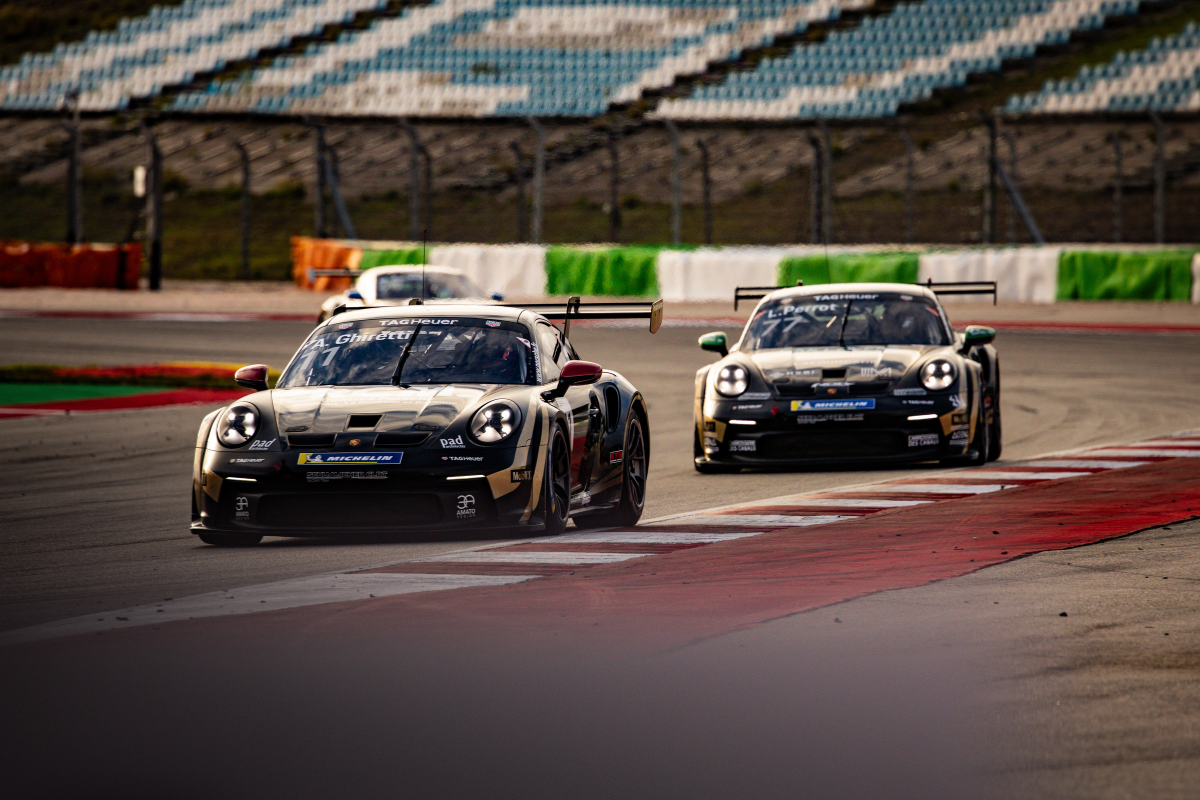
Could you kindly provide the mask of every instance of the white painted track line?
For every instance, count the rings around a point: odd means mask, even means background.
[[[832,492],[838,492],[843,491],[861,493],[869,492],[882,494],[895,493],[952,494],[980,494],[998,491],[1008,488],[1016,488],[1001,484],[945,484],[923,483],[921,484],[878,484],[868,488],[829,489],[825,491]]]
[[[1162,449],[1124,448],[1111,448],[1107,449],[1089,451],[1080,455],[1091,457],[1092,456],[1103,457],[1126,456],[1135,458],[1140,457],[1166,457],[1170,458],[1187,457],[1200,457],[1200,450],[1186,449],[1182,448]]]
[[[844,520],[857,518],[856,516],[838,515],[784,515],[718,514],[690,516],[682,520],[674,520],[674,525],[684,521],[689,525],[735,526],[760,527],[802,527],[827,524]]]
[[[0,633],[0,644],[13,644],[63,636],[198,618],[233,615],[423,592],[512,584],[540,577],[536,575],[503,576],[369,573],[365,574],[338,574],[321,575],[204,594],[65,620],[29,628]]]
[[[720,542],[761,535],[762,531],[751,531],[728,533],[661,531],[650,528],[637,531],[593,531],[575,534],[565,534],[554,539],[554,543],[598,543],[621,544],[625,543],[642,544],[704,544]]]
[[[984,470],[959,477],[986,480],[1056,480],[1084,476],[1094,474],[1090,472],[1023,472],[1015,470]]]
[[[787,498],[771,505],[794,505],[808,507],[841,507],[892,508],[907,507],[931,503],[933,500],[904,500],[882,499],[846,498],[809,498],[803,495]]]
[[[592,565],[614,563],[637,558],[642,558],[652,554],[641,553],[635,554],[615,553],[563,552],[534,552],[530,551],[516,552],[497,550],[485,550],[425,558],[411,563],[472,563],[487,564],[506,563],[544,565]]]
[[[1144,465],[1152,462],[1138,461],[1124,461],[1093,459],[1054,459],[1048,460],[1019,462],[1008,466],[1017,467],[1031,467],[1035,466],[1059,468],[1118,469],[1129,468]]]

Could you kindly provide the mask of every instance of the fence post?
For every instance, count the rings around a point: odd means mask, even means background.
[[[612,127],[609,131],[608,140],[608,148],[610,156],[610,185],[609,240],[615,243],[619,241],[621,225],[621,214],[619,200],[619,173],[620,169],[619,154],[617,143],[618,133],[616,129]]]
[[[818,119],[817,123],[821,133],[821,139],[823,150],[823,173],[822,184],[824,199],[822,204],[823,228],[823,242],[827,246],[834,240],[833,204],[833,179],[832,156],[829,130],[823,119]]]
[[[527,212],[525,194],[525,166],[524,157],[517,142],[512,140],[510,147],[513,151],[516,164],[515,172],[517,183],[517,229],[516,242],[521,243],[525,242],[526,220]]]
[[[1165,167],[1164,144],[1164,126],[1160,116],[1154,111],[1150,111],[1149,115],[1156,129],[1156,143],[1154,167],[1154,212],[1155,242],[1162,245],[1165,240]]]
[[[327,238],[328,230],[325,211],[326,179],[326,161],[324,127],[319,120],[310,119],[309,123],[313,130],[314,142],[315,193],[314,204],[314,224],[316,238]]]
[[[808,139],[812,152],[812,164],[810,172],[810,244],[819,244],[824,240],[823,205],[823,194],[822,187],[824,171],[824,163],[823,151],[820,139],[814,133],[809,132]]]
[[[671,228],[672,244],[679,244],[681,240],[681,159],[680,136],[678,128],[672,120],[666,119],[664,122],[671,140],[672,162],[671,189]]]
[[[542,244],[543,228],[543,197],[545,170],[545,130],[533,116],[527,116],[526,121],[534,130],[536,137],[534,180],[533,215],[530,234],[531,241],[536,244]]]
[[[905,243],[912,244],[914,237],[914,184],[915,180],[914,157],[914,148],[912,140],[906,130],[900,129],[900,135],[904,143],[906,156],[905,177]]]
[[[234,140],[234,147],[239,151],[242,171],[241,208],[241,277],[247,281],[250,277],[250,257],[249,253],[250,237],[250,204],[251,182],[251,166],[249,154],[242,142]]]
[[[1109,134],[1114,150],[1115,165],[1114,184],[1114,240],[1117,244],[1123,241],[1123,169],[1121,139],[1119,130]]]
[[[150,150],[151,162],[149,173],[150,184],[147,188],[147,232],[149,279],[149,288],[154,291],[161,290],[162,272],[162,216],[163,194],[163,157],[155,136],[143,119],[142,130]]]
[[[64,105],[69,114],[67,125],[69,136],[69,146],[70,150],[67,175],[68,209],[67,230],[66,241],[71,244],[77,244],[83,242],[82,170],[79,89],[72,89],[65,92]]]
[[[1009,175],[1015,185],[1018,178],[1017,166],[1018,166],[1015,138],[1006,130],[1003,135],[1009,151]],[[1008,219],[1009,237],[1009,244],[1016,244],[1016,224],[1017,212],[1015,206],[1010,203]]]
[[[358,239],[340,188],[340,169],[336,149],[332,147],[327,147],[325,163],[327,174],[327,178],[335,208],[339,217],[344,235],[350,239]]]
[[[406,131],[410,139],[410,158],[409,171],[410,181],[409,204],[410,240],[415,242],[421,238],[420,212],[421,190],[420,154],[421,146],[416,128],[405,119],[400,119],[400,124]]]
[[[701,172],[704,218],[704,243],[711,245],[713,241],[713,228],[710,173],[709,166],[709,154],[706,144],[699,137],[694,141],[701,155]]]
[[[994,119],[981,109],[978,114],[987,128],[988,133],[987,152],[987,178],[984,186],[983,207],[983,230],[982,234],[983,244],[993,244],[995,237],[997,178],[997,127]]]

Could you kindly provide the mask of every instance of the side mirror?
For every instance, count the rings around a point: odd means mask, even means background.
[[[257,364],[240,368],[235,372],[234,379],[237,384],[246,388],[256,391],[265,391],[268,387],[268,379],[269,369],[267,365]]]
[[[601,376],[603,369],[600,365],[592,362],[572,360],[566,363],[563,367],[558,381],[554,389],[543,393],[543,397],[551,400],[564,396],[568,389],[574,386],[588,385],[597,382]]]
[[[361,301],[364,299],[362,294],[356,289],[352,289],[347,292],[347,298],[351,300],[356,300]]]
[[[498,302],[504,300],[504,294],[496,292],[498,293],[492,293],[491,299]]]
[[[992,328],[984,326],[975,326],[973,325],[966,328],[963,334],[963,348],[964,352],[974,347],[986,345],[994,341],[997,332]]]
[[[701,336],[698,341],[701,349],[718,353],[721,357],[728,356],[727,338],[725,332],[711,332]]]

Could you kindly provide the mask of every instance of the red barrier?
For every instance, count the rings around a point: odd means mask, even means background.
[[[0,243],[0,287],[9,288],[47,286],[89,288],[137,289],[142,259],[141,245],[137,243],[118,245],[96,244],[74,245],[9,241]]]

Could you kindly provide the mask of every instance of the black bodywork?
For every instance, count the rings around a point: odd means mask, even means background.
[[[575,349],[549,318],[587,318],[588,306],[575,303],[572,314],[493,306],[419,306],[356,310],[335,316],[318,327],[293,358],[276,388],[251,394],[205,417],[198,432],[193,471],[192,532],[213,544],[251,544],[265,535],[308,536],[347,533],[485,529],[518,533],[559,532],[570,515],[580,526],[635,523],[643,505],[650,439],[645,403],[639,391],[619,374],[579,360]],[[284,385],[311,344],[392,323],[435,334],[438,322],[478,319],[519,332],[530,356],[523,382],[410,383],[410,369],[396,386],[391,380],[370,385],[293,385]],[[502,441],[480,441],[470,429],[484,408],[507,409],[517,428]],[[248,406],[257,416],[253,436],[236,448],[220,440],[219,427]],[[650,317],[654,331],[662,318],[660,301],[652,311],[611,309],[603,316]],[[582,366],[593,373],[570,381],[563,375]]]
[[[722,333],[703,336],[700,345],[723,356],[721,360],[696,372],[694,415],[694,464],[700,472],[722,472],[740,468],[840,464],[875,464],[935,460],[959,464],[981,464],[999,457],[1001,448],[1000,367],[992,329],[975,325],[962,332],[954,331],[932,287],[904,284],[834,284],[774,289],[751,296],[762,297],[739,342],[725,349]],[[910,305],[930,327],[926,337],[886,336],[870,327],[878,321],[864,314],[852,321],[831,316],[824,340],[812,343],[769,341],[751,335],[765,310],[783,303],[812,304],[853,297],[895,298],[898,305]],[[948,362],[956,377],[944,388],[931,389],[923,382],[922,368],[934,362]],[[717,390],[718,377],[740,376],[743,369],[747,387],[734,397]],[[846,322],[860,326],[853,339]],[[954,293],[979,291],[959,288]]]

